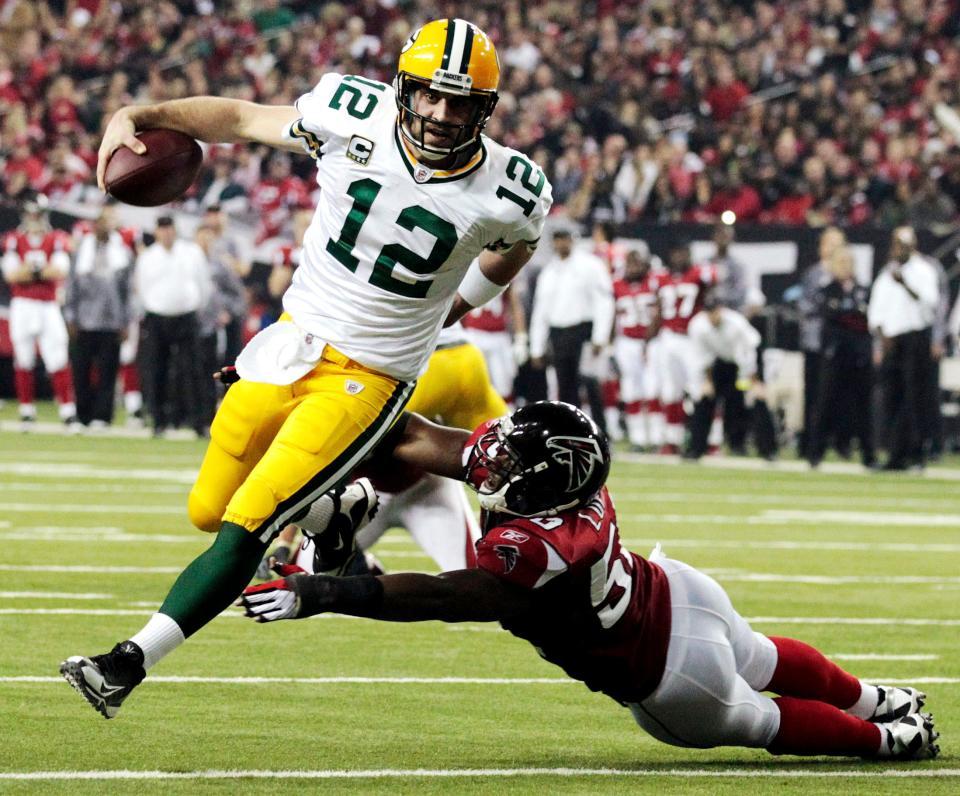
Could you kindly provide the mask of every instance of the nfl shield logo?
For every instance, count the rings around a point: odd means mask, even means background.
[[[348,379],[345,384],[346,392],[351,395],[357,395],[364,389],[364,385],[358,382]]]
[[[424,183],[429,180],[432,175],[432,171],[422,165],[418,165],[414,172],[415,181],[419,183]]]

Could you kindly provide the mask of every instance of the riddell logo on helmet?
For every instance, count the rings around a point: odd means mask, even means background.
[[[596,466],[602,464],[603,458],[598,442],[594,439],[589,438],[566,436],[557,436],[547,439],[546,444],[554,460],[568,468],[568,481],[567,490],[571,491],[579,489],[590,479]]]

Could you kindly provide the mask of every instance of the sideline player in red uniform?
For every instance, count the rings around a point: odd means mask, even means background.
[[[650,347],[649,356],[651,372],[656,375],[657,384],[656,388],[666,421],[665,441],[666,452],[677,453],[683,442],[686,417],[683,405],[684,395],[688,396],[695,402],[700,399],[699,391],[702,384],[697,358],[687,334],[687,328],[692,317],[702,310],[706,289],[717,282],[717,266],[691,264],[689,243],[677,242],[671,248],[669,255],[669,274],[659,284],[661,326],[655,342]]]
[[[938,754],[932,717],[920,711],[925,695],[913,689],[871,685],[857,679],[799,640],[761,636],[735,611],[723,589],[709,576],[656,550],[648,560],[621,547],[613,502],[604,484],[611,464],[606,438],[583,412],[567,404],[543,402],[526,405],[509,416],[484,423],[472,434],[438,426],[409,414],[385,441],[399,460],[465,479],[477,490],[483,513],[483,536],[477,544],[477,567],[434,576],[413,573],[345,578],[297,574],[247,589],[240,599],[249,616],[261,622],[303,617],[328,611],[392,621],[499,621],[505,629],[533,644],[545,659],[630,709],[639,725],[663,742],[688,747],[740,746],[765,748],[773,754],[860,756],[867,758],[922,759]]]
[[[71,430],[78,430],[72,377],[68,357],[68,332],[57,297],[58,286],[67,275],[70,267],[71,242],[68,233],[50,228],[44,207],[38,201],[25,204],[23,222],[20,228],[6,236],[3,243],[2,266],[3,277],[9,284],[11,296],[9,323],[14,356],[15,386],[22,428],[27,431],[36,420],[34,372],[38,347],[51,383],[61,419]]]
[[[613,282],[615,304],[614,355],[620,375],[620,394],[625,408],[627,437],[634,450],[642,450],[651,445],[660,446],[663,442],[662,414],[653,392],[654,380],[648,372],[647,342],[654,326],[660,281],[666,276],[652,273],[649,252],[633,249],[627,253],[622,277]]]

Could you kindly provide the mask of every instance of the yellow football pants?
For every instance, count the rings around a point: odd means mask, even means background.
[[[406,410],[418,413],[430,419],[439,421],[454,427],[471,430],[488,420],[508,414],[507,405],[491,384],[485,361],[480,349],[470,343],[436,350],[430,358],[427,371],[420,377]]]
[[[415,385],[368,369],[327,345],[322,358],[313,370],[289,386],[278,386],[241,380],[229,388],[211,427],[211,440],[187,504],[192,524],[205,531],[217,532],[225,520],[242,526],[267,541],[327,490],[343,480],[376,444],[399,417]]]

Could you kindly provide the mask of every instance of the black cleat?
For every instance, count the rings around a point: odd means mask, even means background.
[[[143,667],[144,658],[141,649],[130,640],[118,644],[108,653],[91,657],[72,656],[61,664],[60,673],[91,705],[107,719],[115,717],[122,703],[130,693],[144,678],[146,673]]]

